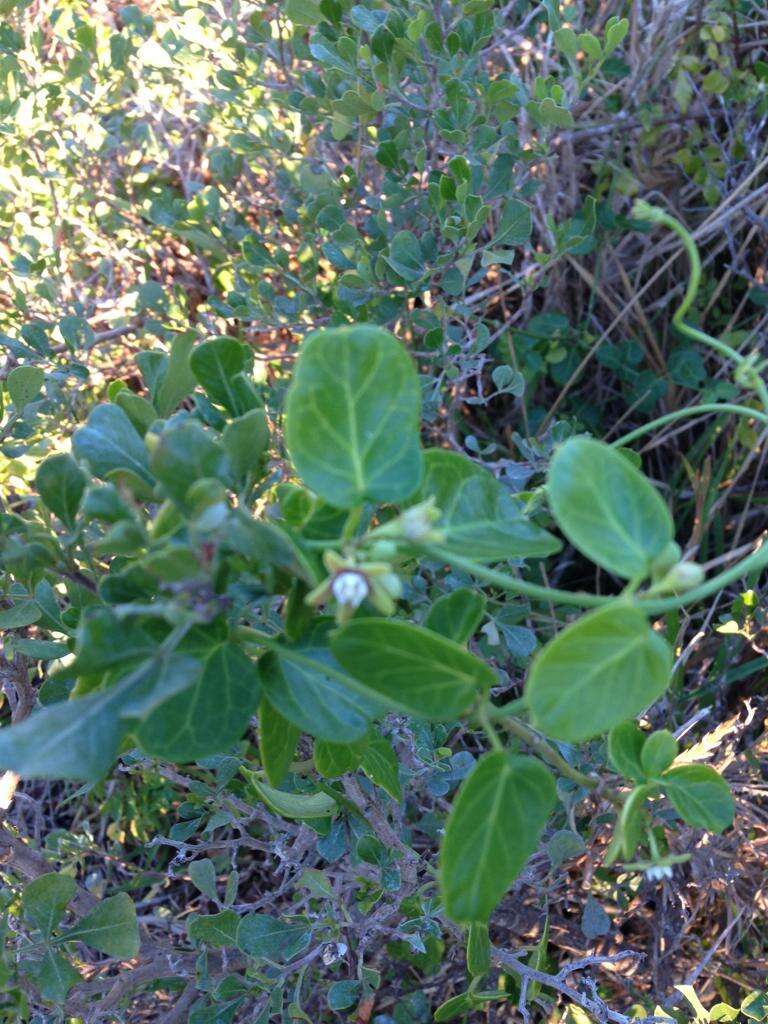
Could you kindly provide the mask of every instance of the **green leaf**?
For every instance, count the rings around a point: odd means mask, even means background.
[[[646,802],[653,790],[647,785],[640,785],[632,790],[624,802],[618,821],[617,837],[624,858],[628,860],[632,857],[641,840],[646,817],[645,812]]]
[[[749,1019],[757,1021],[765,1021],[768,1017],[768,992],[753,991],[741,1002],[740,1007],[741,1012]]]
[[[94,782],[102,778],[114,762],[128,725],[118,717],[125,696],[115,688],[45,706],[20,723],[0,729],[0,768],[13,770],[25,778],[47,778]]]
[[[316,770],[325,778],[331,779],[338,778],[356,769],[360,764],[366,746],[365,739],[356,744],[336,743],[320,740],[315,740],[313,756]]]
[[[179,335],[173,340],[167,366],[153,398],[154,404],[160,417],[168,417],[193,390],[196,382],[195,377],[190,367],[190,355],[194,341],[194,333],[190,331]]]
[[[263,697],[259,710],[259,749],[261,760],[269,781],[276,788],[284,781],[291,763],[293,761],[300,732],[296,727],[279,713],[267,699]]]
[[[555,42],[559,50],[569,57],[575,58],[581,48],[577,34],[572,28],[566,27],[558,28],[554,33]]]
[[[240,920],[237,936],[237,947],[247,955],[262,958],[281,963],[290,960],[306,949],[311,939],[311,929],[307,923],[302,921],[289,923],[269,915],[253,913],[247,915]]]
[[[145,752],[170,761],[189,762],[224,752],[241,738],[260,699],[261,688],[255,663],[234,643],[227,642],[215,648],[205,661],[202,674],[194,685],[160,703],[135,731],[138,743]]]
[[[464,992],[445,1001],[437,1008],[434,1014],[434,1020],[437,1024],[441,1024],[455,1020],[460,1017],[464,1017],[467,1013],[474,1009],[476,1004],[470,992]]]
[[[203,342],[192,351],[190,362],[192,373],[214,403],[224,407],[232,416],[240,417],[258,405],[258,399],[253,385],[245,374],[250,364],[250,357],[246,346],[233,337],[222,336]]]
[[[47,938],[52,934],[53,930],[60,922],[69,903],[75,895],[77,888],[75,880],[68,875],[52,872],[40,876],[27,884],[22,895],[22,909],[25,918]]]
[[[559,525],[570,541],[596,564],[625,579],[642,579],[650,574],[652,564],[673,538],[673,523],[666,505],[646,477],[623,456],[606,444],[589,438],[570,438],[557,450],[550,466],[547,485],[551,509]]]
[[[410,497],[420,484],[422,464],[419,436],[421,399],[418,376],[408,353],[392,335],[378,327],[364,325],[311,333],[303,344],[287,399],[285,431],[286,443],[295,468],[306,484],[333,507],[350,508],[368,500],[379,502],[398,502]]]
[[[532,232],[532,218],[531,209],[526,203],[514,198],[507,201],[503,207],[496,231],[491,241],[494,246],[501,244],[510,245],[521,245],[528,241]]]
[[[329,795],[323,792],[308,794],[289,793],[260,782],[255,773],[243,768],[241,770],[258,796],[277,813],[286,818],[312,819],[329,817],[336,811],[337,807],[336,801]]]
[[[199,860],[193,861],[188,865],[188,871],[190,879],[199,891],[214,901],[218,898],[216,880],[216,870],[212,861],[208,858],[204,858]]]
[[[399,778],[399,763],[391,742],[380,736],[375,736],[369,743],[363,755],[361,766],[364,772],[372,782],[382,789],[397,802],[402,801],[402,791]]]
[[[640,781],[646,776],[641,761],[641,752],[647,736],[637,725],[634,721],[625,721],[613,727],[609,733],[607,751],[610,762],[617,772],[629,779]]]
[[[313,0],[287,0],[285,7],[285,16],[296,25],[309,26],[315,26],[322,20],[320,10],[320,5]]]
[[[173,422],[163,430],[160,436],[148,437],[151,452],[150,463],[152,471],[170,497],[179,504],[183,504],[190,486],[200,479],[206,478],[227,479],[226,459],[224,450],[213,433],[196,420],[188,419],[181,422]]]
[[[443,515],[437,526],[445,531],[446,537],[443,547],[479,562],[490,562],[522,557],[544,557],[560,550],[561,544],[555,537],[531,523],[523,514],[510,493],[485,469],[460,454],[441,449],[429,449],[424,456],[424,479],[415,501],[420,502],[432,496]]]
[[[730,84],[730,80],[718,69],[713,69],[706,74],[702,80],[701,84],[704,91],[713,94],[721,94],[725,92]]]
[[[199,915],[191,919],[187,929],[190,940],[203,943],[213,948],[237,947],[237,933],[241,918],[232,909],[226,909],[218,913],[210,915]]]
[[[643,745],[640,757],[642,766],[646,775],[651,778],[657,777],[671,765],[678,753],[678,744],[672,733],[667,730],[659,730],[648,736]]]
[[[329,1008],[335,1011],[339,1011],[351,1008],[359,999],[361,991],[361,982],[353,980],[343,980],[332,983],[329,987],[327,998]]]
[[[351,678],[347,683],[330,651],[320,646],[292,647],[285,646],[278,652],[267,653],[259,662],[259,673],[266,697],[282,716],[300,730],[320,739],[336,743],[342,737],[349,741],[363,738],[371,721],[383,712],[383,705],[371,695],[362,694]]]
[[[50,947],[45,949],[42,960],[36,964],[32,972],[40,995],[43,999],[59,1004],[64,1002],[70,989],[83,980],[76,968],[62,955]]]
[[[734,811],[734,802],[729,786],[722,776],[710,766],[690,764],[671,768],[663,775],[661,780],[665,791],[674,807],[686,823],[694,827],[718,833],[722,832],[733,823]]]
[[[634,716],[655,701],[668,686],[672,665],[672,652],[665,640],[650,628],[643,613],[634,607],[616,603],[588,613],[566,628],[540,650],[534,659],[526,686],[525,695],[535,726],[551,737],[569,742],[579,742],[608,731],[614,726]]]
[[[78,429],[73,436],[72,447],[76,457],[87,462],[94,475],[103,479],[116,470],[129,470],[148,485],[154,484],[154,478],[149,470],[147,449],[142,439],[123,410],[114,404],[103,404],[95,407],[90,413],[86,425]]]
[[[446,912],[454,920],[466,923],[487,921],[491,913],[537,847],[541,833],[556,802],[555,786],[551,776],[541,763],[531,758],[511,756],[501,750],[484,756],[462,784],[450,813],[440,856],[439,878]]]
[[[333,635],[331,649],[341,666],[366,689],[382,698],[390,708],[430,720],[445,721],[461,716],[480,693],[485,693],[497,680],[490,667],[457,644],[426,629],[403,622],[372,618],[354,619]]]
[[[75,461],[69,454],[62,453],[51,456],[42,462],[37,471],[35,484],[41,499],[47,508],[60,518],[68,528],[72,528],[88,479]]]
[[[400,277],[409,282],[414,282],[420,279],[425,273],[424,261],[420,245],[415,235],[411,231],[403,230],[396,233],[389,246],[389,254],[386,261]]]
[[[94,675],[116,666],[143,659],[153,655],[157,648],[157,641],[135,617],[120,619],[110,607],[98,606],[88,610],[81,620],[77,633],[77,675]]]
[[[424,621],[425,627],[460,644],[466,644],[477,628],[485,611],[486,600],[482,593],[468,588],[458,588],[452,592],[440,596],[432,605]]]
[[[9,608],[0,610],[0,629],[6,630],[26,627],[39,620],[42,615],[42,611],[36,602],[29,601],[21,601]]]
[[[604,36],[605,44],[604,48],[607,55],[621,45],[629,30],[629,20],[626,18],[619,18],[614,16],[607,21]]]
[[[239,479],[244,478],[249,472],[254,473],[258,472],[270,442],[270,436],[264,409],[255,408],[227,424],[222,436],[222,442],[234,475]]]
[[[67,941],[78,940],[95,949],[110,956],[125,959],[136,956],[139,950],[139,935],[135,907],[127,893],[119,893],[100,902],[95,909],[81,919],[63,935]]]
[[[36,399],[44,383],[45,374],[39,367],[28,365],[14,367],[8,375],[6,382],[7,391],[15,407],[19,411]]]
[[[469,925],[467,943],[466,961],[469,974],[474,977],[483,977],[490,971],[490,957],[491,947],[487,922],[474,922]]]

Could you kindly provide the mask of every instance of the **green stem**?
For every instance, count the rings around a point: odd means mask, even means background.
[[[508,574],[491,569],[472,560],[436,546],[426,545],[422,548],[426,554],[464,570],[476,577],[508,591],[524,594],[536,600],[587,608],[601,607],[617,600],[617,596],[594,595],[581,592],[574,593],[528,583]],[[643,593],[621,598],[625,601],[630,600],[648,615],[657,615],[680,608],[707,598],[750,573],[758,572],[768,566],[768,542],[734,565],[696,587],[677,595],[666,598],[644,597]]]
[[[611,447],[622,447],[644,435],[650,433],[658,427],[677,420],[705,413],[728,413],[758,420],[768,425],[768,414],[747,406],[727,403],[704,403],[690,408],[679,409],[660,416],[620,437],[611,443]]]
[[[663,210],[641,200],[635,203],[632,212],[633,217],[663,225],[675,233],[681,241],[689,259],[690,265],[690,276],[687,288],[681,304],[672,317],[673,324],[679,332],[690,338],[711,348],[736,363],[743,376],[743,381],[748,381],[750,386],[758,395],[764,409],[768,412],[768,389],[749,356],[745,356],[724,342],[684,322],[684,317],[694,302],[700,283],[702,270],[700,257],[694,238],[681,222]]]
[[[597,789],[601,784],[601,780],[597,778],[586,774],[574,768],[561,756],[559,752],[534,730],[514,716],[504,717],[504,723],[507,730],[519,739],[543,760],[556,770],[561,775],[571,780],[580,786],[591,791]],[[622,806],[622,798],[617,794],[606,791],[606,796],[617,806]]]
[[[422,551],[431,557],[466,571],[478,578],[506,590],[522,594],[536,600],[585,608],[601,607],[615,599],[614,597],[566,591],[527,582],[509,574],[492,569],[471,559],[435,545],[422,545]]]

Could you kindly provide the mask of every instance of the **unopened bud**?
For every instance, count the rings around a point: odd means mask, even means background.
[[[676,593],[686,591],[698,586],[705,580],[705,570],[699,565],[692,562],[682,561],[673,566],[670,570],[658,584],[656,589],[674,592]]]

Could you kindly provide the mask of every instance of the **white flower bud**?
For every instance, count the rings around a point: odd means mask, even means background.
[[[339,604],[355,610],[368,595],[370,591],[369,584],[365,576],[360,572],[352,570],[345,570],[338,573],[332,581],[331,590],[333,597]]]

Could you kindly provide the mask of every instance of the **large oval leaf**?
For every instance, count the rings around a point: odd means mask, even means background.
[[[590,612],[569,626],[543,647],[533,661],[525,694],[535,725],[549,736],[570,742],[578,742],[600,734],[636,715],[660,696],[668,684],[672,666],[672,652],[665,640],[651,629],[643,613],[631,605],[617,604]]]
[[[571,542],[594,562],[613,573],[627,579],[644,578],[650,574],[651,565],[673,538],[674,529],[669,510],[648,479],[622,455],[604,443],[585,437],[570,438],[557,450],[550,466],[547,485],[551,509],[560,527]]]
[[[734,815],[734,800],[728,784],[722,776],[709,765],[685,764],[670,768],[661,779],[666,793],[675,808],[686,823],[694,827],[706,829],[715,832],[722,832],[732,824]]]
[[[475,767],[460,788],[449,817],[440,856],[440,882],[446,912],[455,920],[461,922],[485,922],[537,846],[540,836],[556,800],[555,784],[549,772],[540,762],[528,757],[513,757],[502,751],[487,754]]]
[[[432,497],[443,515],[437,526],[446,531],[445,547],[482,563],[522,557],[543,557],[558,551],[562,545],[559,540],[527,519],[509,491],[501,485],[491,473],[458,453],[432,448],[424,456],[424,477],[418,496],[419,501]]]
[[[328,648],[315,647],[285,648],[277,652],[268,652],[259,663],[259,673],[267,699],[286,720],[302,731],[321,739],[333,742],[352,741],[364,736],[371,721],[383,713],[384,708],[381,702],[365,696],[353,685],[346,685],[339,677],[341,672]]]
[[[188,762],[224,752],[242,736],[259,701],[261,688],[255,663],[234,643],[228,642],[215,648],[206,661],[201,675],[191,688],[173,695],[158,705],[140,724],[135,733],[140,747],[149,754],[176,762]]]
[[[383,698],[390,708],[432,720],[450,720],[464,713],[480,692],[486,692],[497,680],[489,666],[468,652],[460,645],[427,629],[405,623],[376,618],[353,620],[333,636],[331,649],[343,668],[368,690]]]
[[[328,503],[339,508],[350,508],[367,500],[396,503],[409,497],[418,488],[422,469],[419,437],[420,395],[418,376],[408,353],[392,335],[377,327],[364,325],[314,332],[305,340],[287,397],[285,431],[286,443],[294,466],[306,484]]]

